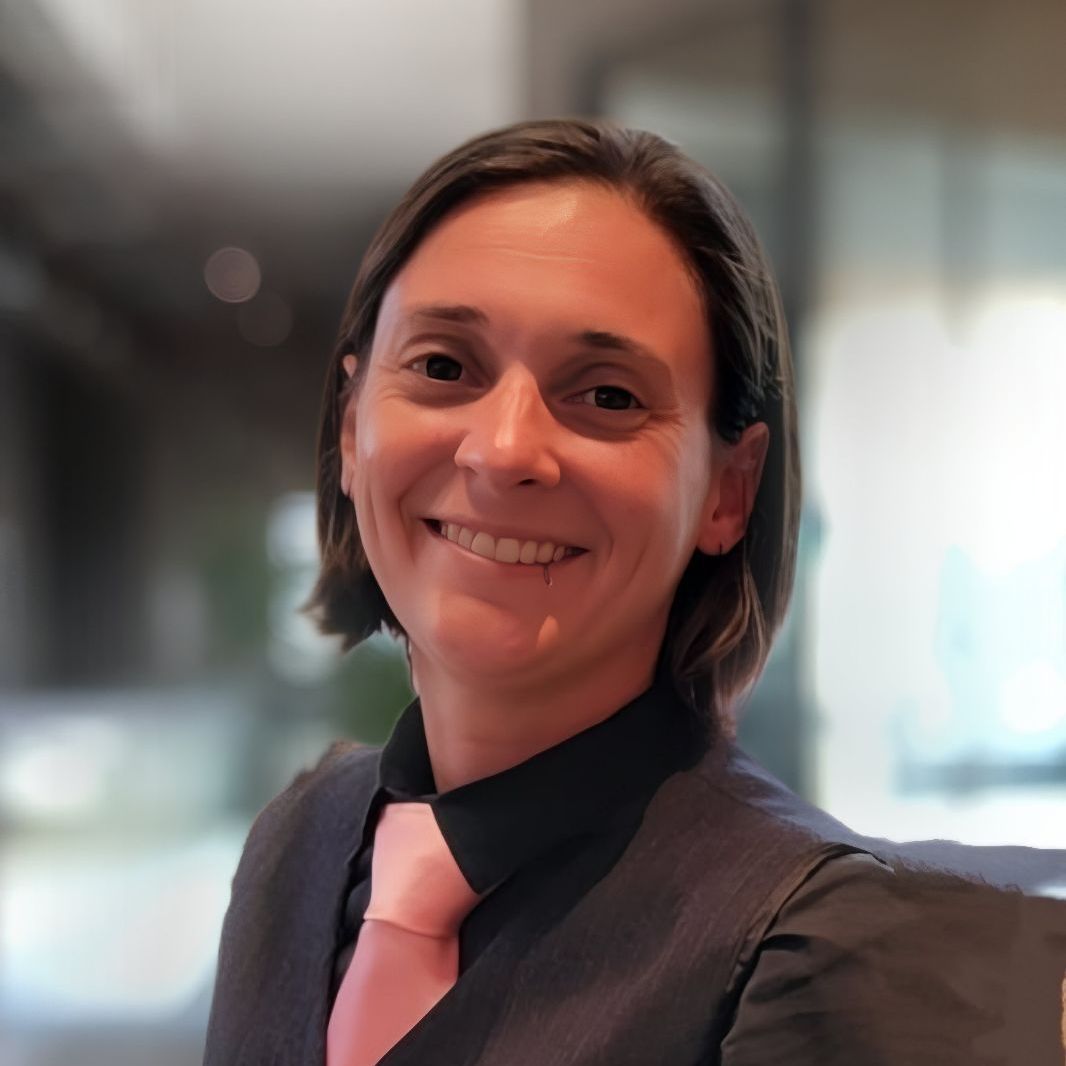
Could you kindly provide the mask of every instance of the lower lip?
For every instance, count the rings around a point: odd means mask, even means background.
[[[457,554],[474,563],[492,567],[495,571],[511,573],[517,575],[537,575],[542,577],[544,568],[551,567],[553,572],[558,568],[568,566],[589,553],[585,551],[575,555],[567,555],[557,562],[551,561],[543,564],[537,563],[530,564],[501,562],[478,554],[460,546],[438,531],[427,521],[422,522],[432,538],[442,542],[444,546],[454,549]]]

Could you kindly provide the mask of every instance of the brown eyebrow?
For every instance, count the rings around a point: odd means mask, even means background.
[[[598,350],[618,352],[658,364],[664,370],[666,365],[651,349],[629,337],[606,330],[586,329],[570,336],[570,340]],[[489,325],[489,318],[481,309],[472,306],[460,304],[432,304],[415,307],[409,314],[409,320],[423,320],[461,324]]]
[[[413,309],[408,316],[410,320],[418,320],[441,321],[462,324],[478,324],[484,326],[489,324],[488,316],[480,309],[467,305],[452,305],[435,304],[419,306]]]
[[[644,345],[628,337],[608,331],[598,330],[585,330],[573,335],[572,339],[592,348],[608,351],[614,351],[633,356],[639,359],[651,361],[663,365],[662,360]]]

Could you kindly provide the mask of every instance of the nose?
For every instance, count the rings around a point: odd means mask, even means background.
[[[465,431],[454,456],[457,466],[471,470],[493,488],[504,489],[527,483],[551,487],[559,482],[560,470],[554,447],[555,434],[559,427],[550,410],[545,404],[535,378],[525,366],[513,366],[500,378],[492,389],[464,410],[467,419]]]

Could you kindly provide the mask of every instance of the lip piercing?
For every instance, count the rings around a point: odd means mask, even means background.
[[[550,588],[552,583],[551,578],[549,571],[549,564],[543,564],[543,575],[545,583]]]

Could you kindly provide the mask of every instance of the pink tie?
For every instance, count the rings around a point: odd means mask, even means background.
[[[327,1066],[373,1066],[453,987],[458,977],[459,948],[458,935],[461,924],[480,897],[468,884],[446,844],[429,803],[391,803],[383,809],[375,832],[372,858],[371,895],[352,959],[338,992],[327,1031]]]

